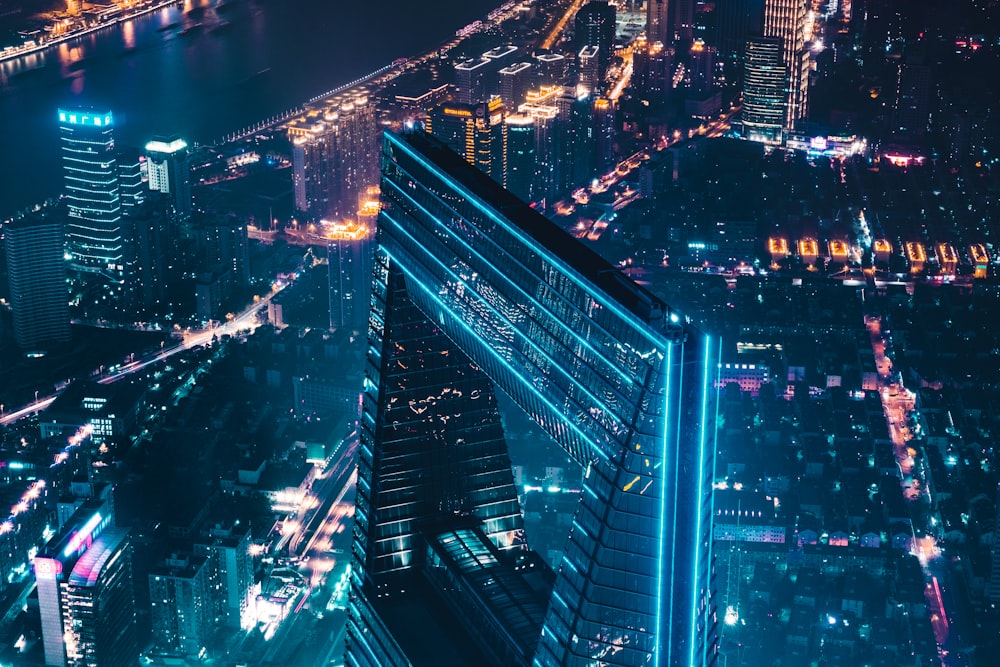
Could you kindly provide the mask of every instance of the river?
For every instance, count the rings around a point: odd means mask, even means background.
[[[207,142],[289,108],[399,58],[413,56],[432,48],[500,4],[502,0],[379,0],[375,2],[334,0],[186,0],[183,5],[167,8],[60,45],[48,51],[0,63],[0,219],[21,208],[60,194],[62,182],[56,109],[64,104],[112,109],[116,120],[116,142],[122,146],[141,146],[153,135],[177,133],[189,141]]]

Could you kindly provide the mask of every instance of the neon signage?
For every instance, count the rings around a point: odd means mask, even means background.
[[[60,109],[58,113],[59,122],[71,125],[79,125],[99,127],[107,127],[112,125],[112,113],[107,113],[103,114],[77,111],[68,111]]]
[[[103,519],[102,515],[98,512],[93,515],[80,529],[72,534],[66,547],[63,552],[63,556],[65,557],[78,551],[91,537],[96,528],[100,525]]]

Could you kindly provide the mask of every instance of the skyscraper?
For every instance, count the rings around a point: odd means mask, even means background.
[[[347,664],[459,664],[614,665],[710,665],[715,659],[715,608],[711,591],[711,485],[713,473],[717,340],[699,331],[682,316],[426,134],[386,135],[362,423]],[[523,545],[521,518],[494,394],[500,388],[584,469],[584,489],[555,578],[546,578]]]
[[[371,274],[371,265],[373,230],[364,223],[339,224],[328,231],[327,251],[329,288],[330,327],[363,330],[367,321]]]
[[[469,162],[501,184],[505,183],[506,174],[507,144],[506,108],[503,99],[496,97],[489,101],[477,104],[446,103],[427,112],[426,130],[445,143]]]
[[[121,222],[121,210],[112,113],[78,109],[59,109],[58,113],[66,194],[69,215],[66,240],[74,267],[81,271],[103,274],[113,279],[118,278],[123,270],[124,243]]]
[[[807,0],[766,0],[764,10],[764,29],[763,36],[780,40],[782,47],[782,61],[786,70],[786,82],[785,129],[794,129],[796,122],[806,117],[808,106],[808,75],[810,67],[810,54],[805,45],[805,33],[807,13]]]
[[[735,64],[742,58],[747,41],[750,37],[761,35],[763,28],[764,0],[722,0],[715,5],[718,16],[718,51],[721,58],[730,63]]]
[[[774,144],[781,144],[782,132],[786,118],[785,107],[787,100],[787,70],[782,61],[782,42],[775,38],[753,38],[748,40],[746,48],[741,118],[744,137],[751,140]]]
[[[190,164],[187,143],[179,137],[156,137],[145,145],[149,189],[169,195],[176,214],[183,220],[190,216],[192,204],[190,182]]]
[[[647,40],[650,44],[661,43],[667,46],[673,42],[672,18],[670,13],[671,5],[670,0],[646,0],[646,30]]]
[[[61,212],[44,209],[10,221],[3,227],[6,250],[15,339],[22,352],[42,352],[67,341],[71,338],[64,252],[64,226]]]
[[[34,561],[34,570],[37,584],[45,660],[46,665],[60,667],[124,667],[136,664],[138,655],[135,621],[135,607],[128,530],[113,528],[113,513],[108,500],[95,499],[84,502],[60,530],[39,552]]]
[[[213,627],[214,613],[211,585],[211,563],[206,556],[179,556],[174,554],[155,567],[148,575],[151,606],[153,644],[156,650],[167,654],[195,658],[208,643]]]
[[[614,52],[616,17],[616,7],[605,0],[593,0],[582,7],[577,13],[574,20],[575,30],[575,39],[577,48],[590,47],[598,47],[599,69],[599,75],[603,78]]]
[[[379,129],[376,123],[374,106],[365,93],[349,92],[326,101],[324,109],[311,109],[288,125],[288,137],[292,143],[294,204],[297,209],[318,218],[350,217],[354,215],[358,198],[368,186],[376,185],[377,179],[377,140]]]

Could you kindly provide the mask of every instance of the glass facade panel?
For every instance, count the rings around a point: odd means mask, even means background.
[[[383,573],[408,566],[407,543],[417,512],[396,508],[415,506],[432,497],[439,509],[474,512],[495,544],[517,548],[521,539],[515,496],[512,504],[500,466],[509,466],[493,398],[493,384],[507,394],[586,470],[581,500],[571,528],[534,659],[536,665],[708,665],[714,661],[714,608],[711,597],[711,486],[715,446],[715,380],[718,343],[430,137],[417,133],[385,137],[381,208],[378,227],[356,532],[354,584],[370,598]],[[424,425],[441,423],[477,435],[457,458],[445,454],[455,443]],[[365,629],[349,625],[349,637]]]

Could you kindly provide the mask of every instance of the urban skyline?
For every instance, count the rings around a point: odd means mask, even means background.
[[[0,526],[0,590],[11,602],[0,623],[0,665],[233,663],[251,665],[592,664],[988,664],[998,632],[1000,479],[991,437],[997,430],[997,199],[998,87],[988,76],[1000,52],[997,7],[962,0],[945,16],[931,2],[754,0],[676,1],[532,0],[508,2],[426,48],[210,143],[170,126],[136,129],[142,99],[87,100],[88,80],[147,60],[153,46],[193,53],[241,44],[252,25],[262,36],[281,22],[265,0],[188,0],[156,4],[20,3],[0,24],[0,95],[22,96],[49,56],[78,94],[49,109],[46,133],[62,150],[46,170],[63,194],[4,219],[0,274],[0,491],[12,510]],[[238,96],[279,83],[265,60],[222,88]],[[197,86],[197,66],[160,88]],[[95,58],[95,44],[119,39],[125,50]],[[457,9],[412,20],[441,23]]]

